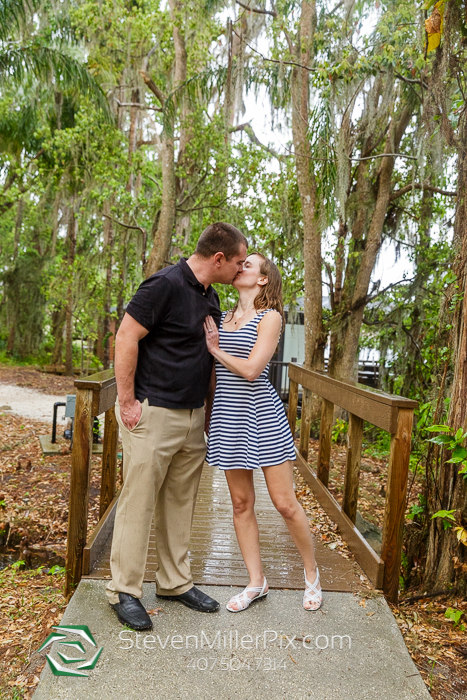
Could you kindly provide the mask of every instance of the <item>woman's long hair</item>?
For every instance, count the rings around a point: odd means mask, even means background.
[[[254,300],[254,306],[257,311],[268,309],[273,309],[279,312],[282,318],[282,329],[285,325],[282,292],[282,280],[280,272],[277,266],[269,259],[261,253],[254,251],[247,256],[255,255],[261,258],[260,273],[268,278],[267,284],[263,285]],[[230,312],[233,317],[238,305],[238,302]]]

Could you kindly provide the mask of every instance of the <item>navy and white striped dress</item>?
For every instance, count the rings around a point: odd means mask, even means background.
[[[210,423],[206,461],[209,465],[218,467],[223,470],[234,469],[253,469],[281,464],[287,460],[295,459],[294,443],[281,400],[268,379],[269,364],[257,379],[250,381],[235,374],[216,361],[216,387]],[[219,332],[219,347],[231,355],[244,359],[248,358],[257,340],[257,326],[269,309],[256,315],[251,321],[235,331],[230,332],[223,330],[223,323],[227,312],[223,312]]]

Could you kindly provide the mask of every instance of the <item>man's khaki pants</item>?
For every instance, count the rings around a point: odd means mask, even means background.
[[[116,414],[121,429],[123,448],[124,483],[117,507],[110,562],[112,578],[106,590],[110,603],[119,603],[118,592],[124,592],[141,599],[152,519],[155,515],[156,542],[158,561],[156,580],[157,592],[163,595],[176,595],[184,593],[193,586],[188,551],[195,503],[206,450],[204,435],[204,408],[191,409],[171,409],[149,406],[146,398],[142,405],[142,416],[132,431],[123,426],[117,401]]]

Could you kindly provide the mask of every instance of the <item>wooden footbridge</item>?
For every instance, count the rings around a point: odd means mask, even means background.
[[[292,363],[289,367],[290,388],[289,405],[289,424],[295,434],[299,387],[303,387],[300,437],[296,465],[321,505],[338,526],[342,536],[375,588],[381,589],[389,602],[397,603],[413,414],[416,402],[353,383],[335,380],[325,373],[311,371]],[[82,578],[99,579],[110,577],[109,560],[112,533],[118,494],[116,490],[118,429],[114,408],[117,392],[113,369],[74,381],[77,390],[71,478],[66,565],[66,594],[72,592]],[[195,583],[217,585],[245,585],[246,572],[236,541],[232,523],[230,499],[223,473],[206,465],[202,477],[193,527],[190,549]],[[391,436],[381,557],[375,553],[355,526],[357,507],[363,424],[365,420],[389,432]],[[284,523],[271,504],[262,473],[255,475],[257,497],[256,506],[261,536],[261,547],[270,588],[303,588],[303,570],[301,561]],[[342,508],[328,490],[331,439],[334,405],[349,411],[348,447]],[[104,413],[105,417],[100,496],[100,521],[88,539],[88,506],[94,417]],[[348,591],[355,587],[355,576],[348,561],[316,542],[316,552],[324,590]],[[315,468],[308,463],[311,400],[313,393],[323,398],[318,462]],[[145,581],[154,581],[157,563],[156,542],[152,532]]]

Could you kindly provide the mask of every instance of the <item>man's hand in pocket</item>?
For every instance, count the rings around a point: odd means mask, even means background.
[[[123,424],[128,430],[132,430],[136,426],[139,421],[141,417],[142,411],[142,405],[136,398],[134,401],[125,403],[120,402],[120,414],[121,420]]]

